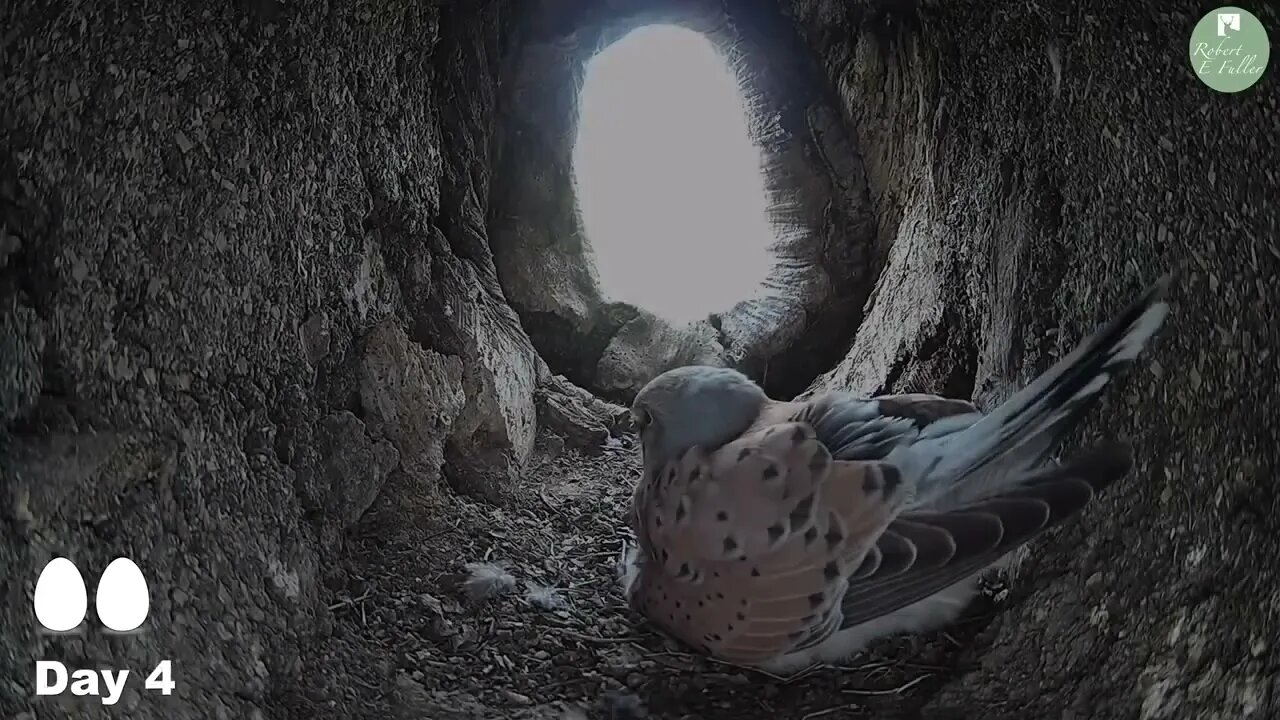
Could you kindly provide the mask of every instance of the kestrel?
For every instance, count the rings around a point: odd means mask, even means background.
[[[629,557],[626,584],[630,603],[670,635],[723,661],[778,672],[845,659],[876,638],[895,633],[928,631],[954,620],[976,593],[978,577],[1025,542],[1084,508],[1096,493],[1125,475],[1133,465],[1129,446],[1114,442],[1097,445],[1058,465],[1049,455],[1091,408],[1114,375],[1129,367],[1166,319],[1168,276],[1033,382],[986,415],[968,401],[924,394],[865,397],[834,391],[799,402],[772,401],[758,385],[736,370],[701,366],[680,367],[658,376],[639,392],[631,408],[641,437],[644,471],[634,495],[630,519],[639,545]]]

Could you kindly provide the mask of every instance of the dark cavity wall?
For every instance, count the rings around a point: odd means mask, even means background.
[[[887,265],[848,357],[815,385],[864,391],[951,391],[990,407],[1048,366],[1165,271],[1176,273],[1173,314],[1147,359],[1095,410],[1085,434],[1131,438],[1139,461],[1133,474],[1076,521],[1034,547],[1011,597],[964,655],[971,672],[945,686],[923,711],[929,719],[1093,718],[1100,720],[1275,717],[1280,700],[1276,669],[1280,666],[1280,493],[1275,478],[1279,428],[1275,411],[1280,333],[1273,309],[1280,298],[1278,81],[1275,59],[1258,86],[1236,96],[1214,93],[1195,79],[1186,55],[1191,28],[1214,6],[1201,3],[850,3],[833,0],[789,0],[782,3],[820,59],[864,158],[882,239],[891,244]],[[1252,6],[1276,41],[1280,18],[1263,6]]]
[[[534,394],[556,397],[558,390],[502,297],[486,238],[489,150],[498,63],[506,39],[504,2],[472,2],[443,11],[425,2],[65,4],[21,0],[0,9],[0,517],[0,716],[13,717],[27,708],[37,658],[148,671],[161,657],[173,660],[183,692],[139,702],[142,678],[134,678],[120,706],[105,709],[96,698],[43,700],[39,711],[77,717],[260,717],[270,698],[297,685],[298,645],[329,621],[316,591],[325,557],[385,486],[428,505],[444,480],[463,492],[498,498],[531,449],[535,426]],[[117,555],[134,558],[152,583],[147,633],[121,641],[104,636],[90,613],[87,633],[55,637],[37,632],[29,600],[40,569],[57,554],[76,561],[92,593],[101,570]]]

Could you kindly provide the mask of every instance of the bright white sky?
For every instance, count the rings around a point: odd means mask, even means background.
[[[587,236],[594,251],[602,290],[608,297],[640,306],[678,324],[704,318],[757,294],[773,263],[767,248],[776,240],[767,218],[759,150],[749,138],[743,102],[735,76],[707,38],[699,33],[671,25],[654,25],[636,29],[601,52],[589,63],[580,101],[579,135],[574,153],[578,200]]]

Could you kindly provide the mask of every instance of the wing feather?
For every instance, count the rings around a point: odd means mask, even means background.
[[[901,609],[970,576],[1087,505],[1095,494],[1127,473],[1132,464],[1132,453],[1126,445],[1115,443],[1097,447],[1060,466],[1043,469],[1029,475],[1022,483],[990,498],[947,512],[904,511],[886,529],[875,548],[884,556],[890,553],[881,543],[896,548],[897,538],[911,538],[915,545],[914,561],[904,569],[882,563],[856,575],[843,598],[841,628],[848,628]],[[922,526],[944,535],[955,545],[949,556],[943,547],[925,545],[937,535],[918,531]]]
[[[969,401],[919,393],[863,398],[850,393],[832,392],[814,398],[802,404],[789,404],[790,420],[812,424],[817,436],[827,447],[834,458],[841,460],[881,460],[898,445],[911,443],[923,437],[935,437],[961,431],[982,418],[982,413]]]

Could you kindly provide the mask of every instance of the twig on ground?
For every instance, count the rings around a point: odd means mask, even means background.
[[[812,720],[830,715],[843,710],[854,709],[860,707],[857,703],[836,706],[818,711],[811,712],[801,717],[801,720]]]
[[[344,606],[352,606],[369,598],[371,591],[367,590],[357,598],[345,598],[327,607],[329,611],[334,611]]]
[[[546,496],[545,492],[539,491],[538,496],[543,503],[553,512],[563,517],[567,517],[567,515],[563,509],[553,504]]]
[[[634,642],[640,638],[632,636],[606,637],[589,635],[577,632],[572,630],[561,628],[561,633],[582,641],[597,644],[608,644]]]
[[[749,672],[767,677],[770,679],[785,685],[792,683],[808,675],[821,668],[823,666],[817,665],[811,666],[797,673],[787,676],[779,675],[762,669],[742,666],[709,657],[705,659],[714,664],[733,668],[736,670]]]
[[[846,694],[864,696],[876,696],[897,695],[902,693],[929,678],[932,677],[932,674],[924,674],[898,687],[889,689],[877,690],[872,690],[852,689],[842,688],[841,692]]]

